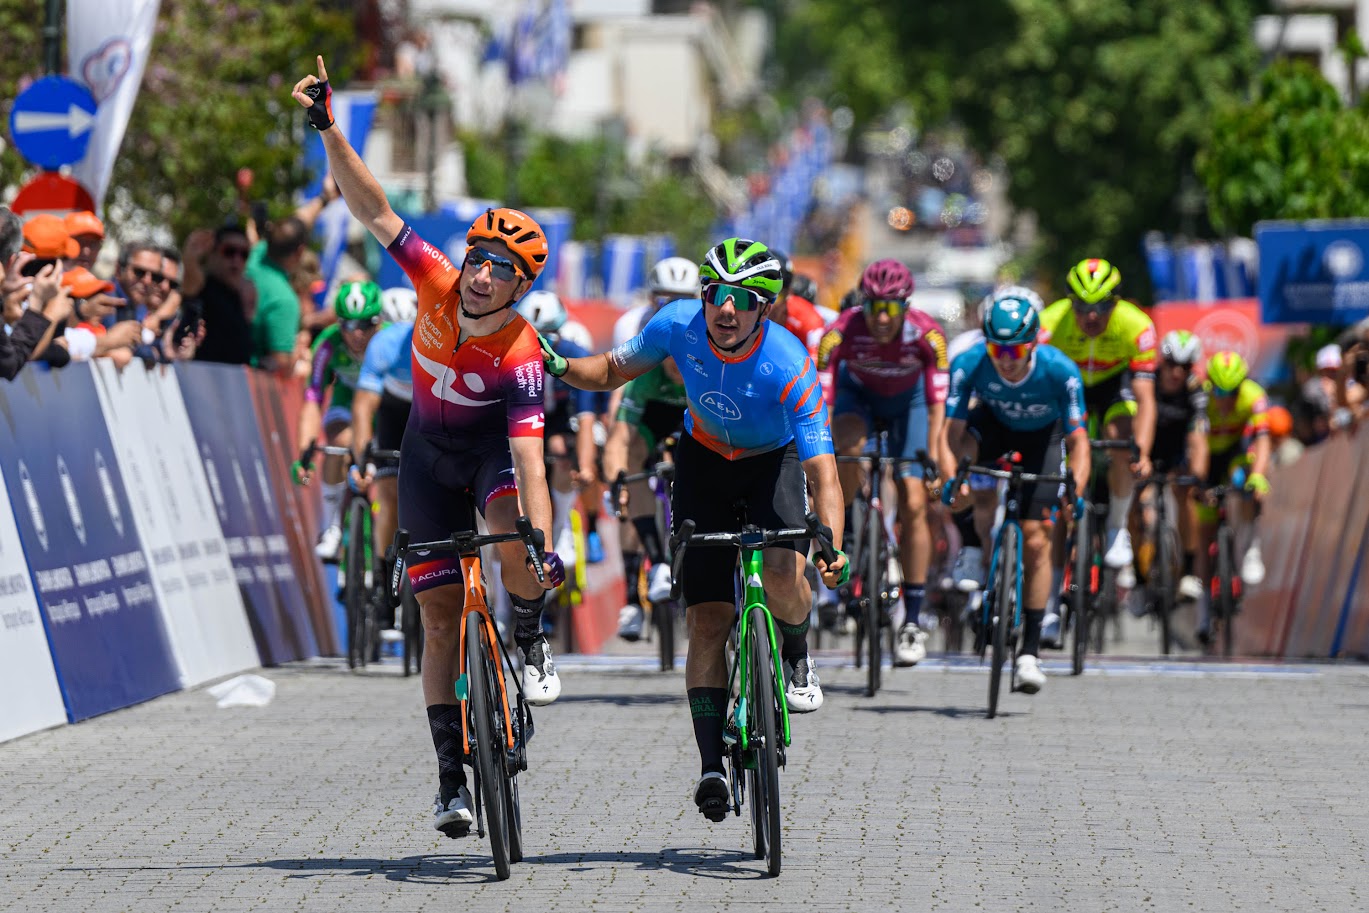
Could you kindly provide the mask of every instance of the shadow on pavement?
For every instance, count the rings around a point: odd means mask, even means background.
[[[578,703],[609,704],[618,706],[645,705],[685,704],[684,694],[672,691],[671,693],[661,694],[646,693],[632,694],[563,694],[557,699],[556,704]]]
[[[388,880],[410,883],[444,883],[457,882],[474,884],[497,881],[490,856],[481,853],[468,856],[446,855],[413,856],[392,860],[361,858],[270,859],[255,863],[239,864],[236,868],[267,868],[285,872],[287,878],[306,878],[324,875],[381,876]]]
[[[549,854],[526,857],[525,862],[566,866],[572,872],[592,871],[602,867],[620,867],[633,864],[640,870],[658,871],[665,870],[692,876],[726,880],[742,880],[768,877],[762,861],[756,860],[753,854],[738,851],[700,848],[674,849],[667,848],[654,852],[615,851],[578,853],[573,852]]]
[[[972,718],[986,718],[987,711],[984,706],[968,707],[938,707],[905,705],[903,706],[855,706],[856,711],[885,714],[920,713],[931,714],[951,719]],[[996,713],[996,718],[1018,716],[1023,714],[1017,712],[1007,711],[1001,709]]]

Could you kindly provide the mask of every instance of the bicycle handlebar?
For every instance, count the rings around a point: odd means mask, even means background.
[[[740,532],[723,532],[695,533],[695,520],[686,520],[681,523],[679,531],[670,538],[673,553],[671,599],[678,599],[681,591],[683,559],[687,546],[694,545],[761,549],[784,542],[816,540],[820,557],[829,565],[835,562],[837,555],[830,528],[822,524],[815,513],[809,512],[805,518],[806,527],[772,530],[749,527]]]
[[[931,479],[939,477],[940,473],[939,467],[935,460],[929,456],[925,450],[918,449],[912,458],[902,457],[877,457],[873,455],[837,455],[837,462],[871,464],[877,459],[882,466],[916,464],[921,466]]]
[[[545,580],[545,574],[542,568],[542,555],[544,551],[545,537],[541,529],[534,528],[527,516],[519,516],[515,522],[516,531],[512,533],[492,534],[480,534],[474,531],[453,532],[447,539],[411,544],[409,530],[398,529],[394,538],[395,569],[391,582],[392,598],[398,598],[400,587],[400,573],[405,555],[410,551],[453,552],[459,555],[468,554],[488,545],[521,540],[524,544],[528,560],[532,565],[539,584]]]
[[[627,484],[654,478],[669,482],[673,479],[675,464],[664,461],[656,463],[652,470],[644,471],[628,474],[625,470],[621,470],[610,486],[610,502],[613,506],[615,516],[620,520],[624,520],[623,510],[619,507],[620,496],[623,489]]]
[[[1003,469],[1004,465],[1015,466],[1021,455],[1014,452],[1004,457],[996,467],[973,465],[968,456],[962,457],[957,467],[956,475],[943,489],[942,502],[948,506],[953,502],[955,494],[966,481],[969,475],[973,474],[1006,480],[1011,484],[1026,484],[1042,482],[1049,484],[1065,484],[1067,491],[1067,501],[1075,501],[1075,482],[1072,474],[1041,474],[1025,472],[1019,468]]]
[[[401,451],[380,449],[368,444],[363,456],[366,461],[379,461],[387,463],[397,463],[401,457]],[[312,443],[306,452],[319,452],[327,456],[341,456],[348,459],[349,465],[353,463],[354,455],[351,449],[347,447],[328,445],[318,446]]]
[[[1141,488],[1152,486],[1160,487],[1167,484],[1175,486],[1202,486],[1206,480],[1190,475],[1179,475],[1166,472],[1164,473],[1155,473],[1137,481],[1137,485]]]

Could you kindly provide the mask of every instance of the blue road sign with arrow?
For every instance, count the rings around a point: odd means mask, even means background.
[[[25,159],[42,168],[54,169],[79,162],[85,155],[98,106],[88,89],[73,80],[58,76],[48,76],[37,80],[15,99],[10,114],[10,133],[13,144]]]

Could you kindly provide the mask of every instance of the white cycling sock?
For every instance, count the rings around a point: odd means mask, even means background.
[[[1120,498],[1114,494],[1109,505],[1108,524],[1108,529],[1121,529],[1126,528],[1132,500],[1132,493],[1129,492],[1126,496]]]
[[[336,483],[322,483],[323,519],[322,525],[324,529],[340,525],[340,516],[345,487],[345,481]]]

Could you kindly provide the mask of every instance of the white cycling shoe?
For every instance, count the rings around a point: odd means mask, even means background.
[[[653,566],[650,572],[648,587],[648,599],[653,603],[663,602],[670,598],[673,581],[669,565],[662,563]]]
[[[1241,572],[1241,578],[1244,584],[1251,587],[1259,585],[1265,579],[1266,571],[1259,544],[1252,544],[1246,552],[1242,561]]]
[[[925,645],[929,635],[915,623],[905,623],[900,630],[894,656],[894,665],[902,667],[906,667],[915,665],[926,657],[927,653]]]
[[[963,592],[971,592],[982,589],[985,585],[986,573],[983,561],[983,549],[976,547],[964,547],[960,551],[951,575],[955,579],[957,588]]]
[[[1130,566],[1134,558],[1131,539],[1129,532],[1126,528],[1108,529],[1106,536],[1106,551],[1104,557],[1104,563],[1110,568],[1119,569]]]
[[[523,675],[523,691],[529,704],[535,706],[543,706],[554,702],[561,693],[561,680],[557,674],[550,647],[544,635],[535,640],[527,650]]]
[[[433,810],[434,816],[434,828],[453,837],[464,836],[474,822],[473,807],[473,799],[467,787],[462,785],[448,802],[443,803],[440,792],[435,798]]]
[[[337,525],[330,525],[321,534],[315,548],[315,555],[322,561],[330,563],[336,563],[343,533],[341,527]]]
[[[820,683],[811,659],[806,656],[791,667],[784,662],[786,677],[786,702],[790,713],[800,714],[814,712],[822,706],[824,698]]]
[[[1034,694],[1040,691],[1045,684],[1046,678],[1040,667],[1037,656],[1022,654],[1017,657],[1015,665],[1015,672],[1017,687],[1021,692],[1028,694]]]
[[[640,640],[643,631],[644,621],[644,612],[641,606],[634,604],[629,604],[620,609],[618,627],[618,637],[629,642],[635,642]]]
[[[1181,578],[1178,588],[1178,596],[1182,600],[1197,602],[1202,596],[1205,589],[1201,581],[1196,575],[1186,575]]]

